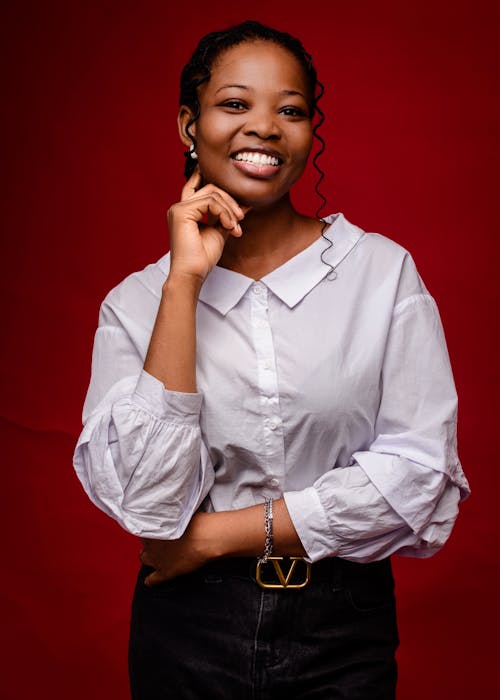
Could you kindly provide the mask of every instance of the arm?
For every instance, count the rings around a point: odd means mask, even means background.
[[[221,257],[226,239],[230,234],[238,238],[243,233],[238,222],[245,215],[234,199],[215,186],[209,185],[197,190],[201,182],[200,174],[196,171],[183,188],[181,201],[171,207],[168,213],[171,250],[171,261],[170,272],[162,290],[162,295],[144,366],[146,371],[160,380],[168,389],[183,392],[196,392],[196,308],[200,289],[208,274]],[[202,225],[201,221],[207,214],[214,225]]]
[[[175,538],[181,535],[213,483],[213,470],[200,436],[199,419],[202,396],[195,391],[195,316],[197,295],[205,276],[218,259],[230,226],[234,235],[241,235],[239,225],[234,229],[235,217],[243,216],[233,199],[209,186],[196,193],[199,176],[193,176],[183,189],[183,200],[172,207],[169,213],[172,249],[170,275],[163,286],[159,306],[155,291],[133,276],[110,295],[103,305],[93,353],[92,378],[84,410],[84,427],[75,451],[74,463],[78,476],[92,501],[129,531],[140,536]],[[207,212],[217,224],[199,228],[198,223]],[[146,355],[148,337],[155,322]]]
[[[257,557],[263,555],[265,538],[264,525],[264,511],[263,504],[242,509],[210,513],[195,513],[183,536],[177,540],[156,540],[146,539],[142,541],[144,549],[140,557],[143,563],[156,568],[144,581],[150,586],[197,569],[209,560],[228,557],[253,556]],[[284,499],[282,498],[273,502],[273,554],[304,556],[305,552],[288,512]]]
[[[458,505],[470,492],[458,459],[456,448],[457,400],[445,340],[438,312],[433,299],[427,294],[414,294],[398,303],[395,309],[386,347],[381,379],[381,400],[374,430],[374,439],[368,449],[353,453],[350,466],[329,471],[303,492],[285,494],[288,510],[311,560],[336,555],[357,561],[380,559],[395,552],[420,557],[430,556],[441,548],[449,536],[458,513]]]
[[[157,379],[141,368],[159,299],[151,291],[146,294],[142,277],[129,279],[103,303],[94,345],[91,381],[84,409],[84,426],[76,447],[73,460],[78,477],[92,502],[131,533],[143,536],[179,537],[211,487],[214,477],[213,468],[201,438],[199,419],[202,398],[200,394],[170,391]],[[136,307],[133,313],[123,311],[132,308],[133,303]],[[154,318],[143,320],[152,311]]]

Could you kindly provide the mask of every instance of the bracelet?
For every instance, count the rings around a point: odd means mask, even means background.
[[[273,552],[273,501],[271,498],[267,498],[265,502],[264,509],[265,542],[264,549],[264,554],[258,560],[258,564],[265,564]]]

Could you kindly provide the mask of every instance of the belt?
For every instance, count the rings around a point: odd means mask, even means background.
[[[382,580],[388,581],[392,580],[392,572],[390,558],[368,563],[353,562],[337,557],[330,557],[311,564],[302,557],[291,556],[277,557],[268,557],[267,563],[260,564],[255,557],[240,557],[212,560],[199,569],[179,577],[179,581],[187,582],[203,579],[207,582],[220,580],[225,577],[234,577],[252,581],[262,588],[270,590],[294,590],[301,589],[319,582],[331,582],[337,589],[347,584],[354,584],[358,581],[375,585]],[[150,567],[143,565],[143,577],[154,570]]]
[[[311,582],[311,563],[307,561],[302,557],[292,556],[285,561],[285,557],[279,556],[271,556],[263,563],[258,559],[256,566],[256,582],[261,588],[268,589],[299,589],[304,588]]]
[[[373,575],[377,578],[386,572],[390,572],[390,558],[369,563],[358,563],[335,557],[326,558],[311,564],[302,557],[290,556],[274,556],[268,558],[267,563],[261,564],[253,557],[242,557],[214,560],[206,565],[198,572],[207,579],[228,576],[250,579],[264,589],[279,590],[301,589],[320,581],[328,581],[339,584],[341,580],[353,580],[359,577],[365,579]]]

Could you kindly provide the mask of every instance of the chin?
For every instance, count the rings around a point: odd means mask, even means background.
[[[203,185],[212,184],[224,191],[235,199],[240,205],[256,207],[259,206],[267,206],[275,201],[281,199],[283,195],[282,188],[278,189],[277,184],[270,179],[264,179],[244,177],[238,176],[238,173],[223,173],[211,172],[205,173],[202,168]]]
[[[231,185],[227,183],[220,183],[214,182],[214,184],[222,189],[230,195],[242,206],[250,206],[254,209],[262,207],[267,207],[281,200],[289,191],[285,191],[274,189],[269,181],[257,181],[245,187]]]
[[[267,208],[272,206],[282,200],[289,193],[282,194],[278,196],[261,197],[248,195],[237,195],[236,193],[232,195],[236,200],[240,206],[250,207],[254,210]]]

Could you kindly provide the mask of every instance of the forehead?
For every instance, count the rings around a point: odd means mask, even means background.
[[[268,88],[274,87],[278,89],[293,89],[309,92],[310,88],[308,79],[305,70],[297,58],[287,49],[271,41],[259,40],[253,40],[244,42],[233,47],[224,50],[214,61],[211,67],[210,87],[216,88],[221,84],[244,85],[250,87],[266,86]]]

